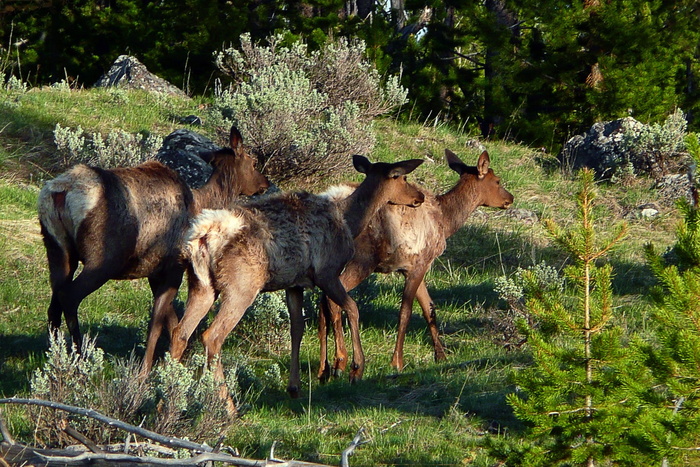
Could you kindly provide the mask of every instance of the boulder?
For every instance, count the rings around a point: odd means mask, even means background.
[[[199,156],[202,154],[217,151],[221,148],[205,137],[187,129],[177,129],[164,139],[162,146],[156,155],[156,159],[177,172],[191,188],[198,188],[204,185],[211,175],[214,169]]]
[[[684,174],[678,174],[666,175],[662,177],[656,182],[655,187],[659,194],[660,201],[667,206],[671,206],[675,205],[676,201],[683,199],[687,201],[688,203],[693,204],[693,184],[689,176],[687,172]]]
[[[100,77],[100,79],[95,83],[95,87],[108,87],[113,86],[128,89],[140,89],[148,91],[187,97],[185,92],[163,79],[149,72],[145,66],[134,57],[126,55],[121,55],[115,61],[108,72]]]
[[[615,167],[626,160],[622,142],[626,129],[645,126],[631,117],[621,119],[607,122],[600,122],[593,125],[585,134],[577,135],[567,141],[559,155],[559,159],[568,168],[576,170],[586,167],[593,169],[599,177],[608,177],[612,175]]]

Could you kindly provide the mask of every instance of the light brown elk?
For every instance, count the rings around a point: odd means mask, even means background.
[[[426,287],[424,277],[435,259],[445,251],[446,240],[462,226],[470,214],[479,206],[506,208],[513,204],[514,196],[502,187],[499,179],[489,167],[490,161],[487,151],[481,154],[475,167],[466,166],[452,151],[444,150],[449,167],[461,175],[458,183],[448,192],[436,196],[426,192],[425,202],[417,209],[406,209],[401,206],[384,206],[355,240],[355,256],[347,265],[340,278],[347,291],[352,290],[373,272],[387,273],[400,272],[405,278],[399,316],[397,339],[391,365],[399,371],[404,367],[403,346],[414,299],[418,300],[433,340],[435,361],[445,360],[445,353],[439,338],[434,305]],[[321,347],[319,378],[324,382],[332,373],[336,375],[345,370],[347,362],[347,351],[344,345],[341,310],[324,296],[320,302],[319,325],[319,336]],[[327,332],[330,325],[334,328],[336,356],[332,370],[329,364],[327,354]]]
[[[150,370],[157,341],[165,324],[170,333],[179,322],[172,303],[185,272],[181,260],[181,247],[191,219],[205,208],[221,208],[231,206],[239,195],[252,195],[264,191],[270,183],[255,167],[255,161],[243,148],[241,135],[235,127],[230,132],[230,147],[202,157],[213,166],[213,173],[208,182],[198,190],[191,190],[174,171],[157,161],[150,161],[135,167],[108,170],[84,165],[78,165],[47,183],[40,192],[38,206],[40,224],[48,259],[52,294],[48,315],[50,328],[58,329],[64,316],[73,341],[79,352],[82,342],[77,313],[81,301],[109,280],[134,279],[147,277],[154,300],[143,368],[144,374]],[[82,271],[74,278],[79,261],[84,265]]]
[[[365,227],[375,212],[387,203],[418,207],[423,201],[425,195],[406,181],[406,175],[414,170],[423,160],[417,159],[394,163],[373,163],[361,156],[353,156],[354,167],[367,176],[351,196],[334,203],[327,197],[302,192],[284,193],[245,203],[228,210],[206,210],[196,218],[188,237],[186,249],[188,268],[188,298],[185,313],[172,336],[171,354],[176,360],[181,358],[189,338],[202,318],[206,315],[218,294],[220,298],[220,307],[216,316],[201,338],[210,361],[219,355],[223,342],[260,292],[285,289],[291,324],[292,349],[288,392],[293,397],[298,397],[300,388],[299,365],[299,351],[304,325],[302,311],[303,289],[316,286],[348,313],[353,346],[353,359],[350,381],[361,379],[364,369],[364,359],[359,336],[359,313],[355,303],[346,292],[338,278],[345,265],[353,256],[353,240]],[[214,374],[223,382],[223,368],[219,358]],[[222,385],[222,396],[226,397],[226,387]]]

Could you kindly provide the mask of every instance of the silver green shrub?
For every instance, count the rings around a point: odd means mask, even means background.
[[[106,168],[135,166],[155,157],[158,150],[162,145],[162,138],[156,135],[145,136],[141,134],[134,135],[121,130],[115,130],[110,132],[105,139],[99,132],[86,135],[81,126],[73,129],[56,124],[54,131],[54,139],[63,168],[80,163]]]
[[[274,354],[286,351],[290,341],[289,315],[284,292],[280,291],[260,293],[247,310],[236,331],[242,337],[262,344],[267,351]]]
[[[677,109],[674,113],[668,116],[663,124],[639,125],[625,125],[625,130],[622,142],[622,146],[626,153],[628,159],[638,173],[646,173],[656,178],[679,171],[687,163],[684,143],[687,127],[686,118],[682,110]]]
[[[184,432],[194,439],[211,439],[221,434],[231,421],[226,410],[226,404],[219,394],[221,383],[215,380],[213,370],[206,364],[203,356],[195,355],[186,363],[177,362],[167,354],[164,361],[155,367],[152,373],[152,379],[155,396],[156,410],[153,425],[156,432],[181,436]]]
[[[533,325],[532,318],[527,309],[526,299],[534,293],[540,293],[562,295],[564,291],[565,281],[556,268],[542,262],[526,269],[519,268],[510,276],[501,276],[496,278],[494,289],[501,299],[508,303],[508,309],[504,311],[499,311],[492,321],[494,329],[501,334],[504,344],[508,347],[515,345],[520,345],[525,342],[524,336],[520,331],[518,322],[524,320]]]
[[[213,371],[206,365],[204,356],[196,355],[182,365],[168,356],[155,367],[147,379],[140,377],[141,362],[132,355],[129,359],[106,359],[102,350],[95,345],[95,340],[86,337],[80,354],[66,346],[64,336],[59,332],[50,336],[50,344],[45,364],[33,373],[30,383],[32,397],[95,410],[107,416],[159,432],[203,441],[217,438],[233,422],[226,409],[226,403],[220,396],[221,383],[215,381]],[[46,445],[65,445],[75,443],[62,429],[67,423],[98,444],[109,443],[115,436],[124,437],[120,433],[88,417],[73,415],[64,412],[32,407],[32,418],[36,419],[37,438]],[[245,396],[237,393],[238,385],[228,386],[234,392],[230,395],[237,401],[245,400]]]
[[[269,36],[267,46],[253,44],[248,33],[241,37],[241,50],[232,47],[216,53],[215,60],[218,67],[234,79],[234,88],[228,89],[216,88],[212,111],[215,117],[236,125],[242,132],[249,146],[257,156],[266,174],[279,181],[323,177],[351,167],[351,154],[366,153],[372,149],[375,141],[372,129],[372,119],[401,105],[406,101],[407,91],[399,85],[397,77],[391,77],[384,84],[376,70],[364,56],[365,44],[361,41],[349,41],[344,39],[327,43],[321,50],[309,51],[303,42],[295,42],[288,46],[282,46],[283,35]]]
[[[80,354],[74,348],[70,351],[61,332],[49,333],[50,348],[46,353],[46,361],[43,367],[35,370],[30,381],[31,397],[87,408],[96,408],[100,406],[99,387],[103,378],[105,360],[103,351],[95,345],[95,340],[85,337]],[[72,440],[63,431],[63,425],[68,422],[79,431],[92,439],[98,439],[103,426],[90,418],[69,414],[59,411],[31,408],[33,418],[37,420],[37,435],[46,445],[53,442],[66,443]]]

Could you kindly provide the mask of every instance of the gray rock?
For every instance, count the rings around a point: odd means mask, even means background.
[[[199,188],[205,184],[212,174],[213,168],[201,158],[201,154],[217,151],[221,148],[205,137],[187,129],[180,129],[173,132],[164,139],[163,144],[156,155],[156,159],[177,172],[191,188]]]
[[[594,124],[587,133],[575,136],[567,141],[559,155],[559,159],[567,167],[576,170],[586,167],[593,169],[599,177],[606,177],[611,176],[614,168],[626,160],[622,142],[626,127],[636,127],[644,125],[631,117]]]
[[[127,55],[121,55],[115,61],[108,72],[100,77],[100,79],[95,83],[95,87],[108,87],[113,86],[128,89],[140,89],[152,92],[157,92],[187,97],[186,93],[165,80],[149,72],[145,66],[135,58]]]
[[[693,186],[688,175],[689,174],[674,174],[662,176],[655,186],[659,194],[660,201],[664,204],[670,206],[674,205],[677,200],[684,199],[692,204],[693,202]]]

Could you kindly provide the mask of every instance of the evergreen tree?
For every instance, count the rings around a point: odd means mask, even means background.
[[[673,249],[677,263],[668,265],[664,258],[656,253],[652,245],[647,245],[647,256],[650,267],[660,283],[660,289],[656,295],[658,305],[653,318],[658,325],[658,343],[641,343],[637,345],[638,359],[649,367],[654,378],[653,384],[641,385],[631,380],[630,385],[639,404],[647,407],[635,432],[639,445],[644,446],[667,466],[668,461],[686,465],[700,462],[700,210],[697,204],[697,186],[695,192],[695,204],[680,202],[683,219],[677,230],[677,242]],[[687,146],[696,161],[700,162],[700,143],[696,134],[687,137]]]
[[[601,242],[597,240],[593,204],[595,197],[593,174],[590,170],[581,172],[581,188],[578,194],[578,224],[571,230],[565,230],[551,220],[544,224],[555,242],[572,255],[575,263],[565,268],[565,276],[575,288],[574,296],[556,295],[536,285],[537,278],[532,272],[522,277],[533,282],[526,290],[531,290],[526,302],[527,310],[537,321],[536,327],[523,324],[535,363],[515,376],[520,391],[509,396],[508,400],[517,417],[530,424],[533,443],[519,461],[526,465],[593,465],[597,463],[612,462],[630,465],[640,460],[634,449],[623,440],[636,415],[636,407],[626,403],[622,376],[637,369],[628,367],[627,349],[621,343],[621,328],[614,323],[611,283],[612,267],[608,264],[598,265],[605,256],[626,234],[626,225],[619,226],[611,239]]]

